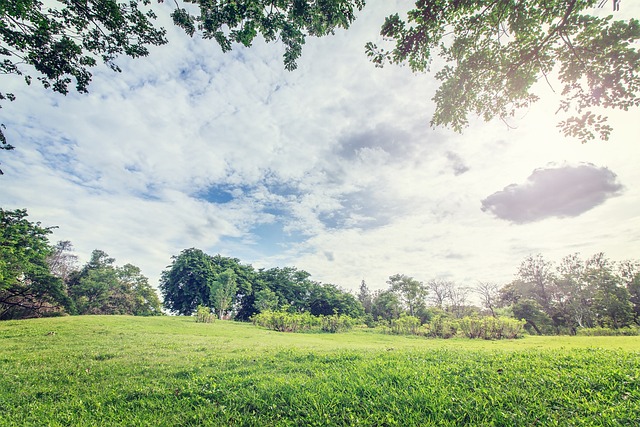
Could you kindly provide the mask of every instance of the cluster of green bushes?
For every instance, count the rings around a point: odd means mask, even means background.
[[[595,327],[593,328],[579,328],[577,331],[577,335],[584,336],[636,336],[640,335],[640,328],[628,327],[616,329],[601,327]]]
[[[273,330],[283,332],[328,332],[332,333],[348,331],[358,322],[350,316],[336,314],[315,316],[308,312],[298,313],[293,313],[285,311],[275,311],[267,310],[254,315],[251,319],[254,325],[264,327]]]
[[[419,318],[402,314],[398,319],[393,319],[388,327],[382,329],[394,334],[426,336],[432,338],[442,338],[446,339],[458,336],[474,339],[479,338],[491,340],[496,339],[513,339],[522,337],[526,321],[505,317],[465,317],[461,319],[455,319],[440,315],[435,316],[428,322],[421,326]]]
[[[215,315],[211,310],[209,307],[203,305],[199,305],[196,312],[195,317],[197,323],[212,323],[215,319]]]

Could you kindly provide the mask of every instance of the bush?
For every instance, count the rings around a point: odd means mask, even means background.
[[[409,316],[404,313],[397,319],[393,319],[391,322],[391,332],[395,334],[412,335],[419,335],[420,319],[413,316]]]
[[[625,327],[625,328],[614,329],[601,327],[596,327],[594,328],[581,328],[577,329],[577,335],[582,336],[636,336],[640,335],[640,332],[638,328]]]
[[[209,307],[202,305],[198,305],[196,315],[196,322],[199,323],[211,323],[215,320],[215,316],[211,311]]]
[[[461,331],[467,338],[498,339],[513,339],[521,337],[523,332],[526,321],[503,317],[496,318],[492,317],[485,317],[479,318],[465,317],[458,322]]]
[[[424,325],[424,332],[425,336],[436,338],[443,338],[447,339],[453,337],[457,334],[458,328],[458,322],[454,320],[450,319],[445,316],[441,315],[437,315],[433,317],[429,323]]]
[[[283,332],[311,332],[313,331],[334,333],[351,330],[356,323],[356,320],[348,316],[335,314],[330,316],[313,316],[309,312],[299,313],[291,313],[283,311],[273,311],[267,310],[252,316],[251,319],[254,325],[261,326],[273,330]]]

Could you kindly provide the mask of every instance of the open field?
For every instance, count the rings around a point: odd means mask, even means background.
[[[352,425],[509,425],[516,426],[539,425],[640,425],[640,337],[527,337],[516,341],[440,340],[384,335],[363,330],[342,334],[284,334],[260,329],[251,325],[228,322],[197,324],[190,318],[168,317],[144,318],[112,316],[87,316],[0,322],[0,426],[103,426]]]

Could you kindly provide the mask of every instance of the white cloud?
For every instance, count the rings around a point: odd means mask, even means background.
[[[85,262],[94,248],[103,249],[119,262],[137,264],[154,283],[179,250],[192,247],[239,258],[258,267],[293,265],[310,271],[315,279],[355,289],[364,277],[373,289],[383,287],[388,276],[400,272],[424,280],[442,276],[472,285],[474,280],[509,281],[522,257],[540,251],[552,259],[579,250],[586,254],[602,250],[615,259],[639,258],[640,172],[637,167],[639,124],[631,118],[635,112],[611,116],[615,129],[611,142],[585,144],[565,139],[557,132],[554,94],[544,85],[539,86],[546,99],[514,121],[515,130],[498,123],[473,122],[463,135],[428,128],[435,84],[431,75],[412,75],[408,69],[390,66],[377,70],[364,55],[364,42],[375,39],[385,15],[407,4],[399,1],[368,6],[354,26],[331,37],[307,40],[297,72],[283,71],[280,46],[257,41],[251,49],[238,48],[224,55],[214,43],[184,36],[165,19],[171,44],[153,49],[149,58],[120,61],[124,73],[116,74],[103,68],[97,70],[88,95],[71,94],[65,97],[14,82],[18,100],[2,110],[11,113],[7,133],[18,149],[3,155],[0,194],[4,208],[28,208],[32,220],[60,227],[52,238],[72,241]],[[624,194],[575,218],[514,225],[482,213],[480,201],[511,182],[525,182],[531,171],[552,163],[590,163],[613,170],[625,187]]]

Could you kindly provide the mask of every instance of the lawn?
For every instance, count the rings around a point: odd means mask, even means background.
[[[141,318],[118,316],[85,316],[0,322],[0,426],[226,426],[235,425],[258,426],[342,425],[391,426],[465,425],[508,426],[550,425],[603,426],[640,425],[640,337],[526,337],[515,341],[441,340],[385,335],[364,329],[342,334],[291,334],[274,332],[235,322],[195,323],[192,318],[176,317]]]

